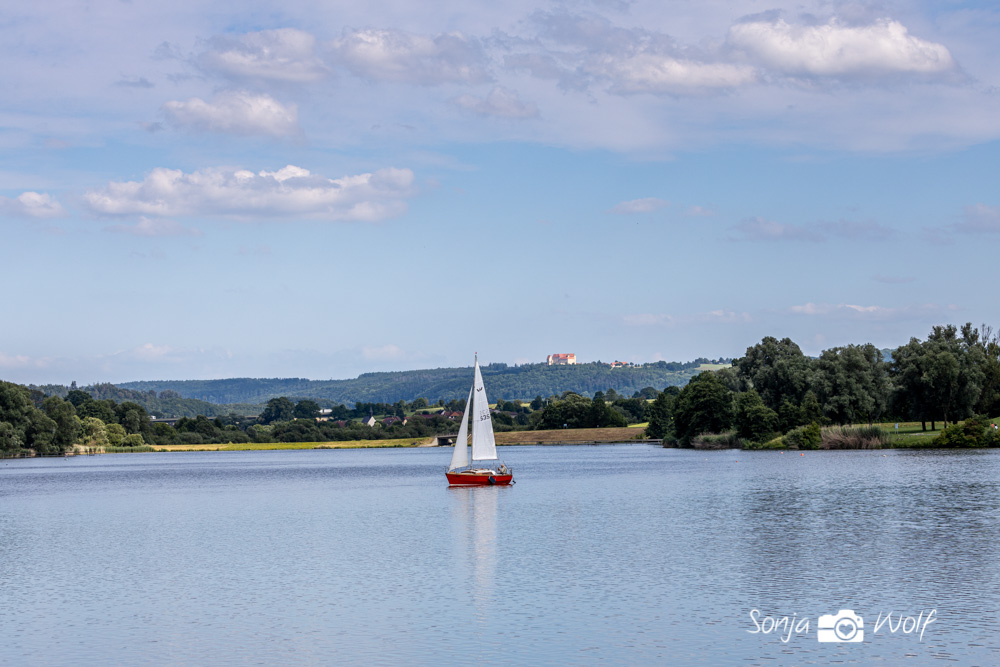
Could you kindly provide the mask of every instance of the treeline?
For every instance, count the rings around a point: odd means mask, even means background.
[[[914,338],[886,355],[872,344],[842,346],[823,351],[818,358],[807,358],[792,340],[768,337],[752,347],[729,368],[697,375],[674,398],[664,393],[653,403],[647,435],[688,445],[723,440],[728,444],[755,446],[774,441],[780,444],[818,446],[821,426],[867,424],[888,421],[918,421],[934,430],[938,422],[955,425],[953,430],[937,442],[945,447],[960,441],[988,444],[996,437],[986,433],[985,418],[970,420],[983,429],[982,439],[956,435],[959,421],[978,415],[1000,415],[1000,341],[993,329],[984,325],[981,330],[967,324],[960,328],[951,325],[934,327],[925,341]]]
[[[193,398],[183,398],[177,391],[166,389],[161,391],[129,389],[109,383],[100,383],[78,388],[75,382],[68,387],[61,385],[27,385],[30,390],[39,391],[45,395],[58,396],[65,399],[71,391],[77,390],[85,392],[95,399],[119,402],[132,402],[142,406],[151,415],[168,418],[177,417],[194,417],[198,415],[213,417],[236,413],[244,415],[256,415],[261,409],[261,404],[236,404],[220,405]]]
[[[284,396],[292,400],[308,398],[328,407],[337,404],[410,402],[419,397],[439,397],[447,401],[465,398],[472,368],[440,368],[421,370],[362,374],[358,378],[345,380],[267,379],[241,378],[219,380],[157,381],[122,383],[120,387],[141,392],[173,391],[182,396],[219,404],[264,404],[270,399]],[[562,366],[539,364],[509,365],[498,362],[481,368],[491,396],[507,399],[557,395],[569,390],[588,397],[612,387],[622,395],[630,396],[645,387],[683,386],[706,363],[729,361],[702,358],[687,362],[660,362],[614,368],[601,362]]]
[[[259,417],[234,414],[210,416],[181,417],[176,423],[153,422],[144,407],[135,401],[118,402],[110,398],[97,399],[85,390],[71,389],[64,396],[46,395],[39,390],[5,382],[0,383],[0,452],[4,455],[61,454],[76,445],[104,451],[151,446],[242,443],[311,442],[405,438],[419,439],[434,435],[457,432],[466,399],[438,400],[433,406],[426,398],[390,403],[359,403],[352,407],[341,404],[325,409],[309,398],[294,402],[285,396],[269,400]],[[494,427],[497,431],[621,426],[646,420],[651,400],[660,394],[649,386],[631,397],[620,396],[613,388],[596,392],[593,400],[570,391],[544,398],[540,395],[527,404],[499,399],[493,412]],[[667,389],[676,396],[678,388]]]
[[[143,433],[150,433],[152,428],[146,410],[136,403],[126,402],[119,404],[111,400],[95,400],[86,392],[75,390],[69,391],[66,399],[54,395],[48,396],[38,390],[7,382],[0,381],[0,454],[9,456],[33,452],[39,455],[62,454],[76,444],[104,447],[136,447],[146,445]]]
[[[432,407],[427,399],[419,398],[409,403],[359,403],[353,408],[340,405],[324,410],[321,422],[311,417],[320,406],[308,399],[294,403],[285,396],[270,400],[254,425],[247,429],[248,435],[256,442],[313,442],[391,438],[421,438],[437,434],[457,432],[465,405],[465,399],[439,400]],[[536,430],[622,426],[645,421],[650,399],[660,395],[653,387],[647,387],[630,397],[621,396],[612,388],[605,392],[597,391],[593,399],[568,391],[545,398],[537,396],[529,403],[499,399],[492,411],[493,428],[497,431]],[[676,395],[679,389],[674,387],[666,390]],[[374,420],[374,426],[366,425],[368,420]]]

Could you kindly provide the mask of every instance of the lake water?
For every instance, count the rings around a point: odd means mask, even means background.
[[[16,665],[401,664],[758,664],[1000,664],[1000,452],[704,452],[625,445],[590,447],[504,447],[500,453],[515,472],[516,486],[448,489],[443,475],[451,450],[427,449],[161,453],[0,462],[0,663]],[[817,617],[849,608],[864,618],[862,643],[818,642]],[[808,619],[809,631],[751,632],[774,618]],[[897,632],[874,624],[891,611]]]

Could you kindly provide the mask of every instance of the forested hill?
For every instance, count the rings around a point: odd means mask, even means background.
[[[270,379],[240,378],[215,380],[159,381],[126,382],[117,387],[144,392],[174,391],[183,397],[218,404],[262,404],[275,397],[303,398],[338,403],[411,401],[421,397],[434,401],[465,398],[472,380],[472,368],[466,367],[361,374],[358,378],[344,380]],[[709,359],[699,359],[692,362],[662,362],[613,368],[601,362],[562,366],[539,364],[511,366],[501,363],[481,367],[491,400],[529,399],[539,395],[546,397],[566,391],[588,394],[613,388],[619,393],[628,396],[646,387],[659,388],[685,385]]]

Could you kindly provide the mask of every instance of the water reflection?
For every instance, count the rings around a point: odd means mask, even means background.
[[[925,664],[949,658],[961,664],[1000,664],[997,635],[1000,586],[1000,452],[807,452],[803,457],[771,452],[700,452],[638,446],[518,448],[518,487],[444,488],[437,449],[122,455],[75,460],[13,462],[0,468],[0,561],[9,565],[0,579],[0,627],[11,630],[0,647],[0,664],[365,664],[458,665],[473,659],[503,664],[827,664],[834,660],[857,664]],[[815,619],[851,607],[865,618],[866,636],[863,647],[817,643]],[[749,634],[751,609],[813,619],[811,633],[784,643],[774,635]],[[923,640],[873,629],[880,612],[915,615],[932,607],[939,618]]]
[[[507,490],[501,487],[451,487],[448,492],[452,502],[452,520],[453,548],[456,560],[455,572],[457,589],[470,597],[474,604],[477,623],[485,624],[487,611],[494,600],[496,588],[497,528],[498,495]]]

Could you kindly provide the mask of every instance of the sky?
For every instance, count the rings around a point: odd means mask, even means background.
[[[6,4],[0,11],[0,263],[5,279],[0,321],[0,379],[28,383],[267,377],[346,378],[373,371],[469,365],[478,351],[481,362],[536,363],[555,352],[574,352],[580,361],[644,361],[738,357],[765,336],[790,337],[808,354],[849,343],[896,347],[942,323],[1000,325],[996,296],[1000,208],[1000,5],[959,0],[880,2],[714,0],[550,2],[444,0],[433,2],[173,1],[169,3],[56,1]]]

